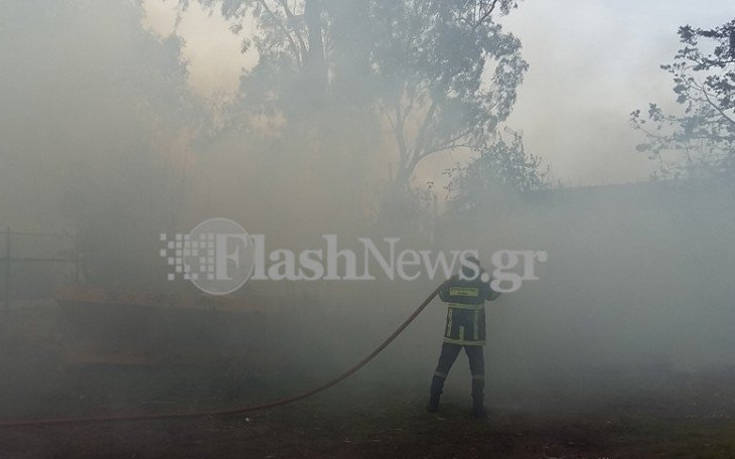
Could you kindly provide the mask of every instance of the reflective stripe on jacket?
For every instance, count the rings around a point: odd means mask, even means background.
[[[445,282],[439,292],[441,300],[448,304],[448,309],[444,337],[444,342],[463,345],[485,345],[486,329],[484,303],[489,300],[494,300],[498,295],[485,283],[479,280],[462,280],[457,277],[454,277]]]

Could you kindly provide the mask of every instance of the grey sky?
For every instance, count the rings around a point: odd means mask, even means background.
[[[568,185],[616,183],[646,179],[653,167],[644,155],[635,151],[635,145],[642,139],[629,127],[629,113],[636,108],[645,108],[650,100],[670,107],[673,101],[670,77],[658,67],[670,61],[678,46],[677,28],[686,23],[706,27],[721,24],[735,15],[735,8],[730,0],[693,1],[689,0],[527,0],[504,21],[507,28],[522,39],[525,57],[531,66],[520,92],[519,100],[507,124],[524,132],[528,151],[542,156],[552,167],[554,178]],[[255,57],[239,55],[240,39],[228,32],[226,21],[215,12],[210,16],[194,4],[184,15],[177,32],[186,42],[184,53],[189,65],[191,83],[198,92],[208,97],[220,97],[236,87],[240,69],[253,63]],[[166,35],[174,29],[174,1],[145,0],[148,26]],[[457,155],[451,155],[444,160],[428,166],[437,170],[457,160]]]
[[[686,24],[708,27],[720,24],[735,16],[735,3],[725,0],[698,1],[684,0],[528,0],[504,22],[520,38],[524,47],[524,54],[531,67],[521,90],[519,99],[508,124],[524,131],[528,150],[541,155],[551,163],[555,177],[568,184],[615,183],[648,178],[651,165],[645,155],[635,151],[635,146],[641,139],[629,126],[628,115],[634,108],[645,108],[650,100],[665,106],[674,103],[670,76],[658,67],[669,62],[678,48],[677,27]]]

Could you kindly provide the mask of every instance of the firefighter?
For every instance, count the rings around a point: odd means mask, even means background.
[[[472,376],[472,394],[473,404],[472,415],[481,419],[486,416],[484,405],[484,362],[483,347],[485,343],[485,319],[484,302],[495,300],[500,294],[492,290],[490,286],[491,279],[484,271],[475,257],[468,257],[461,268],[462,276],[455,275],[445,282],[440,289],[440,299],[448,304],[448,309],[443,343],[438,363],[431,384],[429,404],[427,410],[436,413],[446,376],[463,347],[468,357]]]

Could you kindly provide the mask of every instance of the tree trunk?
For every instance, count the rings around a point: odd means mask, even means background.
[[[305,65],[305,69],[309,79],[311,79],[315,86],[321,92],[326,89],[327,81],[327,71],[325,61],[321,19],[322,7],[321,0],[306,0],[304,7],[304,18],[308,35],[308,50]]]

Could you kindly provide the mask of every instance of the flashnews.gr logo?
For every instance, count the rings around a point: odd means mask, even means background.
[[[438,277],[447,279],[457,272],[462,280],[479,278],[484,282],[489,282],[494,291],[505,293],[519,290],[523,281],[538,279],[535,270],[537,262],[547,262],[547,252],[532,250],[499,250],[491,254],[492,274],[483,270],[479,263],[479,251],[470,249],[442,251],[405,249],[398,250],[399,238],[382,238],[382,249],[371,238],[357,238],[362,250],[340,248],[337,234],[322,234],[323,247],[305,249],[298,252],[287,249],[267,250],[265,234],[250,235],[237,223],[227,218],[213,218],[203,221],[188,234],[177,233],[170,238],[162,232],[160,256],[166,258],[171,271],[168,275],[169,280],[180,278],[190,281],[201,290],[212,295],[222,295],[231,293],[243,286],[249,279],[303,281],[328,280],[376,280],[372,272],[381,271],[387,279],[410,281],[425,276],[432,280]]]
[[[226,218],[214,218],[203,221],[188,234],[176,233],[171,241],[164,232],[159,236],[165,247],[160,251],[160,255],[167,259],[167,264],[174,270],[168,274],[168,280],[174,280],[179,276],[190,281],[201,290],[212,295],[222,295],[234,292],[244,285],[251,275],[254,267],[254,244],[251,237],[238,223]]]

